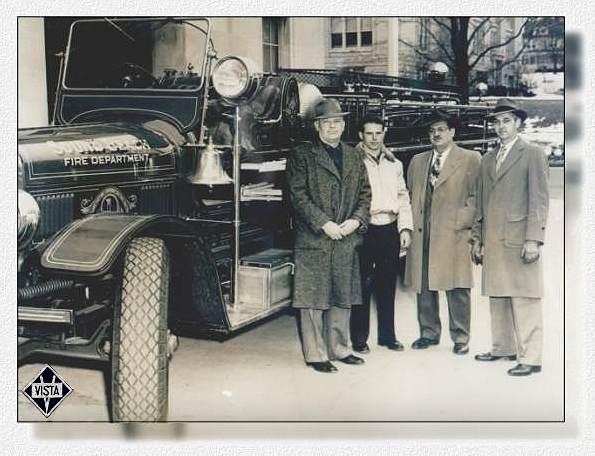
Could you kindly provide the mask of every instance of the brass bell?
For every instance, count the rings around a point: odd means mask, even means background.
[[[232,178],[226,173],[222,166],[221,157],[222,152],[217,150],[210,140],[207,147],[202,149],[199,159],[197,161],[197,166],[194,174],[190,179],[191,184],[203,185],[216,185],[229,184],[233,182]]]

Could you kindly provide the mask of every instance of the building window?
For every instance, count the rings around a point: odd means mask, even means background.
[[[516,51],[517,51],[515,43],[515,40],[512,41],[506,45],[506,54],[508,59],[512,59],[515,55]],[[512,33],[508,33],[505,38],[506,41],[512,37]]]
[[[332,17],[331,20],[331,47],[334,48],[343,47],[343,32],[344,22],[343,18]]]
[[[485,31],[480,29],[481,30],[478,30],[472,43],[473,51],[476,54],[480,54],[484,49],[484,47]]]
[[[353,17],[332,17],[330,20],[331,44],[331,48],[334,49],[371,46],[373,41],[372,22],[372,18],[368,17],[361,18]]]
[[[285,22],[285,18],[279,17],[262,17],[263,37],[263,71],[266,72],[274,73],[278,71],[280,64],[280,52],[282,29]]]
[[[357,28],[358,18],[345,18],[345,43],[346,47],[354,47],[358,45],[357,39],[358,37]]]
[[[372,17],[365,17],[360,19],[360,38],[361,46],[372,46]]]

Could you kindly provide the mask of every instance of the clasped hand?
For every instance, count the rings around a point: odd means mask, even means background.
[[[334,240],[340,240],[347,236],[351,234],[360,226],[360,221],[353,219],[348,219],[339,225],[332,221],[327,222],[322,226],[322,230],[324,231],[327,236]]]

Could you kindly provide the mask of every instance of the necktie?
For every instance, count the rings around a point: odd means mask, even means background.
[[[442,153],[435,152],[434,160],[432,166],[430,173],[430,177],[429,181],[432,188],[436,187],[435,186],[436,181],[440,173],[442,165]]]

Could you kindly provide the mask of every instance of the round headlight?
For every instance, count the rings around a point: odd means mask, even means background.
[[[28,193],[19,189],[18,194],[17,219],[17,241],[18,249],[20,250],[26,247],[32,239],[37,229],[40,218],[40,210],[36,200]]]
[[[213,70],[212,76],[213,86],[218,94],[227,99],[235,100],[241,98],[247,98],[253,94],[258,84],[258,79],[256,74],[253,70],[253,64],[247,59],[240,58],[235,56],[229,56],[219,60]]]

